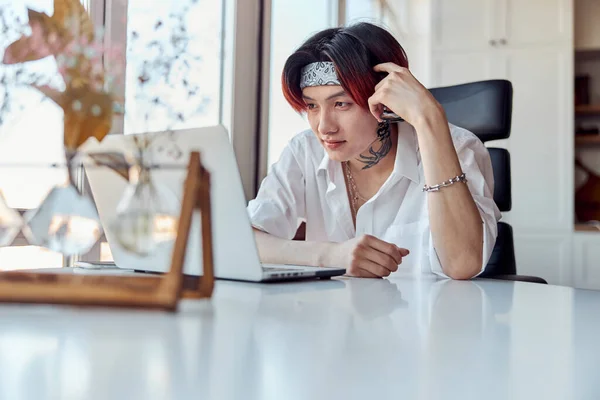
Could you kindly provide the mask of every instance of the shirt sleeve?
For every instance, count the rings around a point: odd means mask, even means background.
[[[497,236],[497,222],[501,218],[501,214],[493,198],[494,186],[494,179],[490,155],[483,143],[474,135],[469,132],[467,138],[459,143],[454,142],[462,169],[468,181],[467,185],[478,208],[483,226],[483,249],[482,266],[477,276],[483,272],[491,256]],[[426,238],[431,271],[439,276],[447,277],[442,268],[440,260],[434,247],[430,228],[427,232],[428,238]],[[451,129],[460,129],[454,127]]]
[[[281,238],[292,239],[295,235],[301,220],[305,218],[305,180],[302,166],[299,162],[297,155],[292,149],[291,142],[284,149],[280,158],[270,169],[267,175],[262,182],[257,197],[249,202],[247,209],[252,226],[265,232]]]

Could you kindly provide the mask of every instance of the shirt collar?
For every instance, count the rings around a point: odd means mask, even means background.
[[[323,152],[324,154],[318,167],[317,172],[319,172],[323,170],[327,171],[329,170],[329,166],[331,161],[326,150],[323,148]]]
[[[394,167],[392,174],[404,176],[416,183],[419,183],[419,174],[417,154],[418,148],[416,133],[412,126],[405,122],[398,122],[398,142]],[[317,169],[317,173],[323,170],[327,171],[331,174],[332,162],[327,153],[323,148],[323,157]]]
[[[419,172],[417,155],[419,150],[415,130],[411,125],[405,122],[398,122],[398,142],[394,167],[392,174],[404,176],[414,182],[419,184]]]

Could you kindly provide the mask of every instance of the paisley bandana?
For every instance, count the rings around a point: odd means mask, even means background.
[[[300,89],[307,87],[333,85],[341,85],[341,84],[337,76],[333,62],[316,62],[307,65],[301,69],[301,74]]]

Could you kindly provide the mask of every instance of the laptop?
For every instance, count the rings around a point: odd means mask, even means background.
[[[295,265],[261,265],[252,228],[247,212],[245,196],[233,148],[226,130],[223,126],[209,127],[165,132],[145,133],[143,137],[152,139],[152,161],[157,164],[181,165],[181,168],[155,169],[151,172],[152,179],[164,191],[181,202],[187,165],[190,151],[200,151],[202,165],[211,173],[211,207],[213,227],[213,253],[215,277],[222,279],[262,282],[316,278],[329,278],[345,274],[344,268],[329,268]],[[159,247],[150,256],[141,256],[124,249],[111,231],[110,226],[117,216],[117,207],[128,182],[114,171],[106,167],[86,167],[85,170],[116,268],[129,270],[162,273],[169,271],[174,241]],[[195,212],[191,226],[183,273],[197,276],[202,274],[201,223],[199,213]],[[91,139],[82,146],[83,152],[122,152],[135,149],[134,135],[109,135],[100,142]]]

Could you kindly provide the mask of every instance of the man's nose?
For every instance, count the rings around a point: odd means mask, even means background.
[[[337,132],[338,129],[337,122],[331,112],[325,111],[321,111],[320,116],[318,130],[321,135],[325,135]]]

